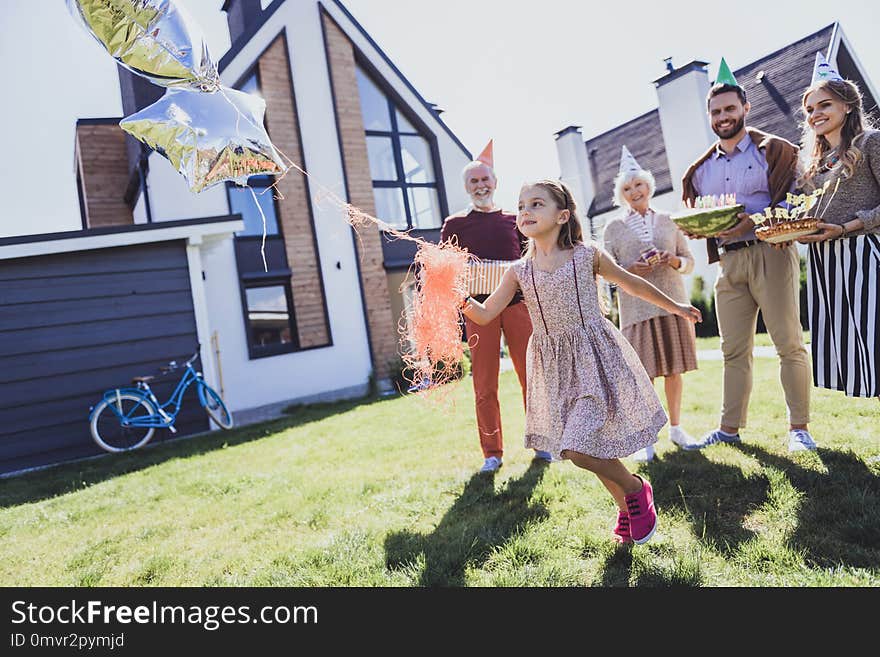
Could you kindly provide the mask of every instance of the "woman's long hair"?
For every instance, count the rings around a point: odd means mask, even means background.
[[[812,93],[819,90],[825,90],[845,104],[848,110],[841,131],[841,140],[837,152],[844,176],[850,177],[863,156],[855,142],[869,127],[864,115],[862,96],[856,84],[848,80],[822,80],[810,86],[802,95],[802,110],[805,116],[802,126],[802,142],[799,184],[806,189],[814,189],[813,180],[823,167],[830,152],[834,150],[824,136],[818,136],[810,126],[806,114],[806,99]]]

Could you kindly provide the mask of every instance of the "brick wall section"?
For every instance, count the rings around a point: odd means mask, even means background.
[[[78,124],[76,130],[76,151],[78,159],[77,164],[83,185],[83,199],[86,212],[87,227],[92,228],[104,226],[133,224],[132,212],[124,200],[124,196],[129,180],[129,169],[125,135],[115,120],[111,123],[101,124]]]
[[[328,345],[330,341],[319,260],[316,245],[308,188],[304,175],[292,168],[276,187],[284,199],[277,204],[282,233],[284,237],[287,259],[292,272],[291,286],[300,346],[306,348]],[[294,103],[286,41],[283,33],[271,44],[258,61],[261,92],[267,104],[266,124],[274,145],[290,158],[302,166],[301,147],[298,117]]]
[[[334,94],[350,203],[375,216],[376,211],[364,128],[355,71],[356,65],[352,43],[331,18],[322,13],[324,23],[331,78]],[[376,376],[380,379],[388,378],[390,371],[389,367],[399,356],[397,324],[392,314],[383,256],[380,231],[374,226],[357,228],[358,237],[355,241],[360,263],[361,284],[364,295],[371,340],[371,349]]]

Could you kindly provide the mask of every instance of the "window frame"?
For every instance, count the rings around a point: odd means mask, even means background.
[[[274,176],[270,174],[262,174],[249,178],[247,183],[248,187],[253,187],[254,191],[259,194],[259,190],[267,189],[273,186],[276,181]],[[272,193],[272,206],[274,214],[274,221],[278,232],[272,233],[267,231],[266,238],[279,237],[283,239],[283,229],[279,211],[278,203],[274,193]],[[226,190],[227,202],[230,214],[235,214],[232,210],[232,199],[229,191],[234,189],[238,190],[245,189],[234,183],[228,181],[226,184]],[[234,238],[243,240],[250,239],[262,239],[262,234],[246,234],[240,235],[236,233]],[[250,181],[254,178],[265,178],[268,184],[262,184],[252,185]]]
[[[391,126],[391,131],[364,129],[365,137],[382,137],[391,139],[392,149],[397,176],[397,180],[374,180],[370,171],[372,189],[401,189],[406,225],[397,229],[404,231],[440,231],[444,217],[448,215],[448,210],[436,136],[412,113],[407,105],[376,71],[371,65],[360,58],[356,58],[356,74],[362,74],[383,94],[388,107]],[[401,137],[414,136],[426,140],[434,175],[434,181],[429,183],[411,183],[406,181],[406,175],[403,163]],[[418,227],[413,225],[414,212],[411,207],[408,190],[412,188],[421,188],[436,190],[439,215],[437,225],[430,227]],[[398,121],[398,112],[410,123],[415,131],[401,130]],[[363,104],[360,109],[363,116]]]
[[[249,359],[253,360],[301,351],[293,301],[291,281],[289,277],[280,277],[275,273],[270,276],[245,279],[240,279],[240,289]],[[247,290],[265,287],[280,287],[284,288],[285,297],[288,311],[288,323],[291,334],[291,341],[286,344],[282,343],[263,346],[256,345],[249,315],[250,311],[247,299]]]

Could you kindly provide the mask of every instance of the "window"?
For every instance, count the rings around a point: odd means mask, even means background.
[[[377,217],[398,229],[435,229],[441,226],[442,217],[431,145],[364,71],[358,66],[356,73],[366,137]]]
[[[235,234],[240,237],[257,236],[263,237],[263,218],[260,211],[265,215],[266,231],[267,236],[279,234],[277,214],[273,190],[269,188],[274,182],[274,177],[267,175],[249,177],[247,184],[256,193],[257,203],[254,202],[254,196],[249,189],[230,182],[227,186],[230,214],[241,214],[244,224],[244,229]],[[246,76],[237,88],[243,92],[257,96],[261,96],[259,77],[256,70]]]
[[[235,234],[239,236],[263,236],[263,217],[260,213],[261,209],[266,221],[266,236],[279,234],[278,224],[274,196],[274,190],[270,188],[274,181],[270,175],[252,176],[248,181],[248,186],[253,188],[254,195],[250,189],[230,183],[227,187],[230,211],[231,214],[240,214],[244,222],[244,229]],[[253,202],[256,195],[257,203]]]
[[[288,281],[261,281],[257,283],[250,283],[245,286],[245,294],[248,336],[251,353],[255,356],[286,352],[296,348],[294,324],[290,308],[292,307],[290,286]]]

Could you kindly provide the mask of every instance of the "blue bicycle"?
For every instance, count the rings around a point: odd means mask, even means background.
[[[196,384],[199,401],[211,419],[221,428],[230,429],[233,425],[233,418],[219,394],[204,381],[202,374],[193,367],[193,363],[199,356],[199,349],[182,365],[172,361],[160,370],[164,375],[182,369],[182,377],[167,402],[160,403],[148,384],[157,376],[139,376],[132,379],[136,387],[111,389],[106,391],[101,402],[92,409],[90,416],[91,435],[99,446],[108,452],[121,452],[137,449],[148,443],[153,436],[156,428],[167,428],[175,434],[174,423],[180,411],[184,394],[191,385]]]

